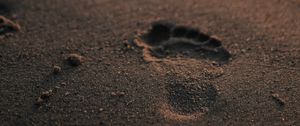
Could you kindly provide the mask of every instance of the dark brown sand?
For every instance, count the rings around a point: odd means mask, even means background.
[[[300,0],[147,0],[0,0],[0,14],[20,24],[22,28],[20,32],[11,33],[0,36],[0,119],[1,125],[144,125],[187,125],[204,126],[209,125],[216,126],[225,125],[244,126],[251,125],[293,126],[300,125]],[[208,53],[202,49],[191,57],[189,52],[191,48],[162,57],[145,55],[145,48],[131,45],[132,38],[145,33],[150,29],[152,23],[161,20],[171,22],[181,26],[186,26],[201,30],[204,35],[217,37],[222,43],[222,47],[231,54],[229,61],[221,64],[215,59],[217,53]],[[78,66],[71,66],[66,59],[71,54],[78,54],[86,59]],[[53,66],[60,66],[59,74],[53,74]],[[42,98],[47,92],[51,91],[51,95]],[[156,60],[145,60],[148,58]]]

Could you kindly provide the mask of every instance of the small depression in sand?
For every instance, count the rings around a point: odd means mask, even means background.
[[[162,104],[161,108],[161,112],[165,118],[172,120],[177,120],[181,121],[188,120],[192,120],[196,119],[200,117],[204,114],[209,112],[211,108],[213,108],[217,100],[218,93],[216,89],[213,85],[207,84],[200,84],[196,82],[195,83],[175,82],[170,82],[170,84],[166,87],[167,91],[167,93],[166,102]]]

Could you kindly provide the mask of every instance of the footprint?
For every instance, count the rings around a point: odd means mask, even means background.
[[[176,121],[200,120],[202,116],[215,110],[220,102],[218,98],[218,91],[213,85],[202,82],[205,79],[211,79],[219,77],[223,75],[224,71],[221,65],[228,63],[231,56],[229,52],[222,46],[222,42],[217,38],[203,33],[195,28],[173,24],[166,22],[160,21],[152,24],[151,28],[147,31],[136,36],[133,41],[129,41],[129,44],[139,47],[143,49],[143,59],[148,62],[150,62],[149,66],[153,68],[157,73],[167,78],[174,77],[170,75],[175,75],[174,78],[170,78],[172,81],[167,80],[165,93],[158,105],[160,106],[158,110],[167,120]],[[216,62],[217,64],[213,63],[211,62]],[[184,81],[180,80],[184,79]]]
[[[231,55],[227,50],[222,47],[222,42],[215,37],[210,36],[199,31],[198,29],[190,27],[177,25],[171,23],[159,21],[152,24],[151,29],[146,33],[138,36],[134,39],[133,44],[139,47],[144,48],[143,54],[146,61],[158,61],[167,57],[181,57],[197,59],[207,59],[219,62],[221,64],[227,63]]]
[[[12,21],[3,16],[0,15],[0,35],[10,32],[13,32],[20,31],[21,28],[19,24]]]
[[[200,117],[204,114],[209,112],[210,110],[214,108],[216,101],[217,103],[218,92],[216,88],[212,85],[208,84],[203,84],[196,82],[170,82],[166,89],[167,89],[167,101],[161,106],[163,106],[161,112],[164,116],[166,118],[172,120],[177,120],[181,121],[190,120],[195,120]]]
[[[217,95],[217,91],[212,85],[195,83],[187,83],[173,82],[166,88],[169,93],[168,97],[169,103],[172,106],[173,110],[179,113],[184,114],[192,114],[196,112],[204,112],[208,110],[216,101]]]

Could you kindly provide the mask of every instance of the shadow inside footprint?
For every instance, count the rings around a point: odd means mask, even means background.
[[[168,93],[169,91],[168,97],[169,103],[172,107],[173,111],[184,115],[192,114],[197,112],[201,112],[204,113],[208,111],[213,106],[216,101],[217,97],[217,90],[212,85],[204,84],[203,85],[196,83],[185,83],[173,82],[167,87]]]
[[[164,41],[168,40],[171,36],[170,37],[171,29],[173,26],[173,24],[165,22],[157,22],[152,24],[152,28],[150,32],[144,36],[142,37],[147,40],[147,44],[151,45],[153,46],[158,45],[163,41]]]
[[[145,34],[139,37],[149,46],[153,56],[159,58],[164,58],[168,56],[174,57],[181,56],[189,58],[214,60],[220,64],[224,64],[228,62],[231,56],[229,52],[222,46],[222,42],[216,38],[203,33],[198,30],[198,29],[185,26],[181,26],[166,22],[161,21],[153,23],[151,29]]]

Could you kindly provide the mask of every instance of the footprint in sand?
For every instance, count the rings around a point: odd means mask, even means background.
[[[203,82],[204,79],[218,77],[223,74],[223,69],[221,66],[229,62],[231,55],[222,45],[222,43],[218,38],[202,33],[198,29],[190,27],[177,25],[170,23],[160,21],[152,24],[150,30],[136,36],[133,40],[128,43],[143,49],[143,59],[148,62],[157,72],[162,74],[162,76],[170,77],[170,73],[176,75],[171,77],[171,81],[168,81],[166,85],[166,91],[163,102],[161,102],[159,112],[167,119],[181,121],[198,119],[204,114],[210,111],[218,101],[218,91],[214,86]]]
[[[21,28],[19,24],[12,21],[3,16],[0,15],[0,35],[7,33],[12,32],[20,31]]]
[[[9,18],[12,14],[10,13],[12,13],[14,0],[10,1],[4,1],[0,0],[0,35],[1,35],[12,32],[20,31],[21,28],[19,24],[7,18],[7,15]]]
[[[215,103],[217,102],[218,92],[216,88],[212,85],[195,81],[179,81],[178,80],[174,81],[168,82],[168,85],[166,87],[167,93],[165,99],[167,100],[160,106],[162,106],[159,111],[166,119],[179,121],[194,120],[201,117],[204,114],[208,112],[215,107]]]
[[[230,54],[227,50],[222,47],[222,42],[215,37],[210,36],[199,31],[198,29],[185,26],[181,26],[165,22],[156,22],[152,24],[152,28],[145,34],[139,35],[130,43],[137,46],[143,48],[143,55],[145,60],[150,62],[153,61],[161,61],[166,60],[167,57],[171,58],[172,57],[182,57],[196,59],[207,59],[218,62],[218,63],[223,64],[228,63],[230,58]]]

